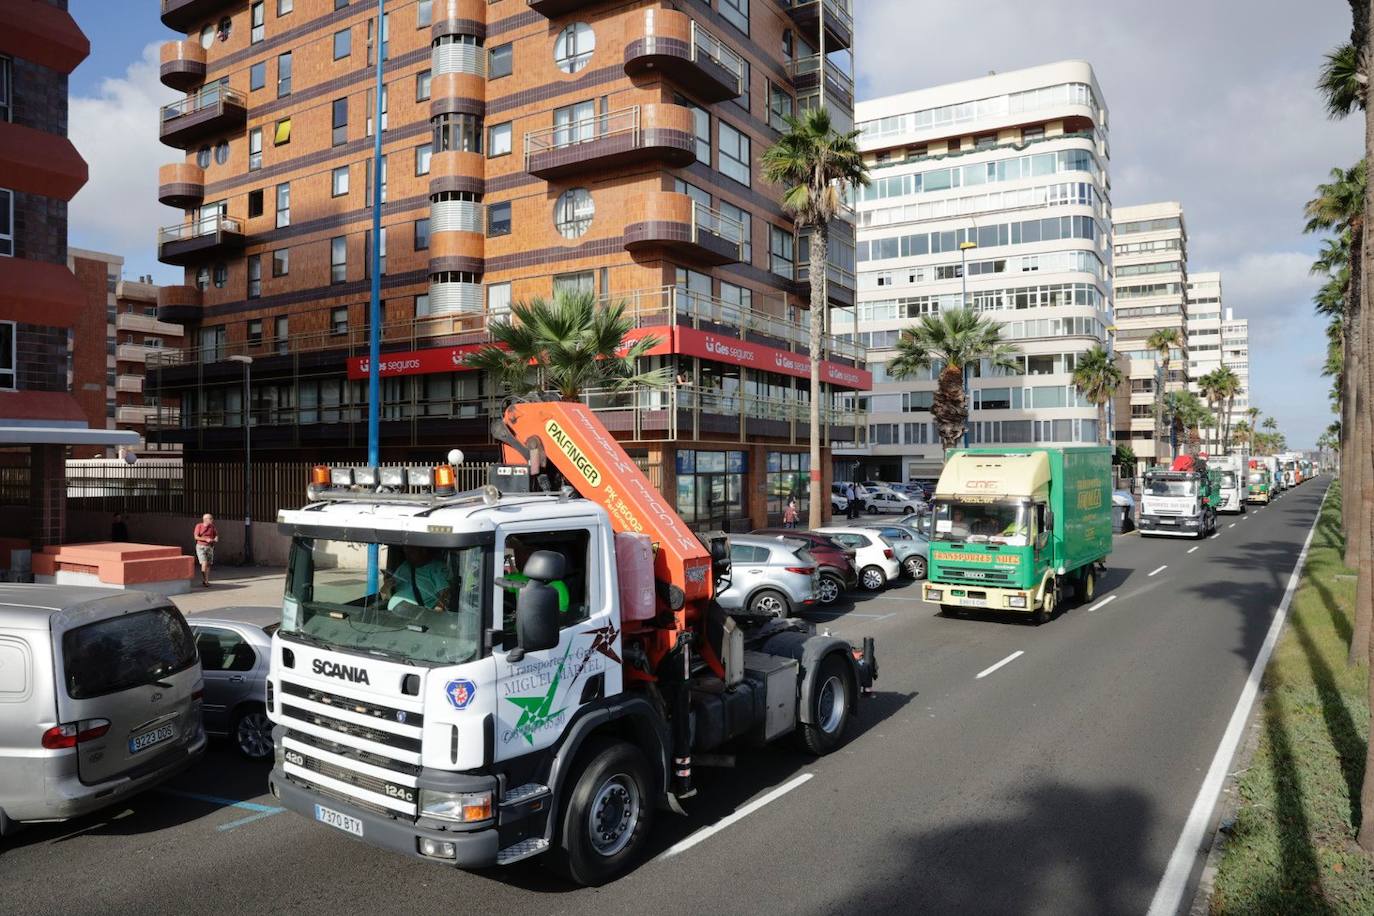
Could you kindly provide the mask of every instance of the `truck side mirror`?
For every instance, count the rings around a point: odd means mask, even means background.
[[[517,596],[516,621],[517,651],[522,659],[525,653],[555,648],[558,644],[560,635],[559,620],[559,596],[557,590],[542,582],[531,580],[524,584]]]

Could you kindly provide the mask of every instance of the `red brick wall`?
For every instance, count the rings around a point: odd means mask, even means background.
[[[107,414],[106,403],[107,286],[108,264],[103,261],[74,258],[74,272],[85,293],[85,301],[73,330],[72,359],[73,368],[72,393],[82,409],[91,428],[106,429]],[[92,446],[78,446],[72,448],[72,458],[103,457],[104,448]]]

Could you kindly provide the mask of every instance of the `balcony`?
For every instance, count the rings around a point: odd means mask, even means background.
[[[466,74],[485,78],[486,72],[487,51],[484,47],[473,44],[454,42],[444,42],[433,46],[431,52],[431,73],[434,78],[448,74]]]
[[[183,32],[190,32],[201,24],[205,20],[222,8],[231,5],[225,0],[161,0],[161,20],[164,25],[173,30]]]
[[[528,7],[533,11],[550,19],[581,9],[595,5],[598,0],[528,0]]]
[[[140,375],[119,375],[116,379],[116,391],[128,393],[142,393],[144,385],[144,377]]]
[[[608,171],[649,161],[661,161],[673,167],[686,166],[695,160],[694,125],[691,110],[667,103],[631,107],[525,134],[525,171],[540,178],[550,179],[588,171]]]
[[[181,325],[160,320],[153,316],[131,312],[121,312],[116,317],[115,325],[117,330],[128,331],[150,334],[166,337],[181,337],[184,331]]]
[[[186,150],[197,141],[206,137],[244,129],[248,108],[243,94],[221,83],[215,83],[187,95],[182,99],[163,107],[160,113],[160,139],[164,144]]]
[[[813,48],[820,45],[820,24],[823,17],[825,25],[825,49],[827,53],[852,47],[853,29],[852,0],[783,0],[784,4],[803,37]]]
[[[431,282],[429,290],[430,315],[480,315],[484,308],[483,286],[479,283],[446,281]]]
[[[189,323],[199,322],[202,300],[200,289],[194,286],[182,285],[170,285],[157,288],[157,315],[159,319],[170,322]]]
[[[825,77],[828,104],[833,99],[852,112],[855,96],[855,91],[852,77],[832,61],[826,61],[823,66]],[[822,64],[821,56],[817,54],[806,57],[793,59],[787,63],[787,72],[798,91],[799,96],[807,94],[809,90],[815,90],[819,87]]]
[[[625,72],[632,77],[649,76],[659,73],[711,103],[738,97],[744,90],[745,61],[713,34],[682,13],[651,8],[645,10],[642,26],[630,26],[630,38],[625,51]]]
[[[152,347],[136,344],[119,344],[116,349],[116,358],[117,362],[146,363],[150,355],[159,353],[162,348]]]
[[[624,235],[626,249],[633,252],[649,249],[664,249],[705,264],[718,265],[741,261],[743,254],[743,227],[741,223],[695,201],[686,194],[674,192],[650,192],[633,201],[628,210]]]
[[[159,229],[157,239],[159,260],[167,264],[183,266],[199,263],[212,254],[236,253],[243,249],[245,242],[242,224],[238,219],[222,216],[211,216]]]
[[[204,170],[193,163],[166,163],[159,167],[159,181],[158,200],[163,204],[180,209],[188,209],[197,207],[202,203],[204,196]]]
[[[206,72],[206,53],[199,41],[188,39],[163,43],[160,49],[160,79],[163,84],[178,91],[187,92],[204,83]]]

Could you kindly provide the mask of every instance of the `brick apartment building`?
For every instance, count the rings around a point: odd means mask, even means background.
[[[104,311],[91,315],[83,288],[67,265],[67,204],[87,180],[87,165],[67,137],[67,76],[89,53],[89,42],[66,10],[66,0],[0,0],[0,460],[7,472],[0,514],[0,535],[5,547],[59,543],[65,531],[65,457],[70,447],[116,445],[129,437],[88,420],[102,413],[93,400],[104,392],[73,392],[72,377],[91,334],[103,337]],[[8,485],[28,477],[28,499]],[[102,353],[98,343],[89,349]]]
[[[591,393],[590,402],[693,525],[739,529],[780,517],[786,495],[806,482],[809,357],[823,360],[824,442],[854,439],[853,392],[870,386],[857,345],[828,336],[821,353],[807,353],[806,246],[760,173],[758,158],[784,126],[783,116],[825,102],[842,128],[853,123],[850,0],[787,4],[778,0],[667,0],[632,4],[570,0],[405,0],[388,4],[381,34],[385,86],[379,107],[383,142],[383,460],[430,460],[457,444],[476,460],[496,457],[487,428],[504,395],[462,364],[462,356],[487,340],[487,321],[507,315],[511,302],[574,288],[628,304],[639,327],[662,338],[650,362],[670,369],[678,385],[629,400]],[[236,460],[242,445],[244,356],[253,358],[251,412],[255,457],[361,459],[366,439],[366,352],[374,93],[375,0],[162,0],[162,22],[187,36],[162,47],[162,82],[188,94],[162,111],[160,137],[187,157],[161,170],[159,198],[183,214],[159,233],[159,258],[185,268],[185,283],[158,290],[159,318],[187,324],[187,349],[149,359],[146,388],[162,409],[149,421],[149,441],[180,443],[196,460]],[[831,304],[854,304],[852,222],[836,221],[829,278]]]

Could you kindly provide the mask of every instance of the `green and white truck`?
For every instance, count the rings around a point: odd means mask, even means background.
[[[950,450],[935,493],[927,580],[923,586],[923,599],[950,615],[962,607],[1029,614],[1039,624],[1053,615],[1070,593],[1083,602],[1092,601],[1112,547],[1111,450],[1105,447],[978,448]]]

